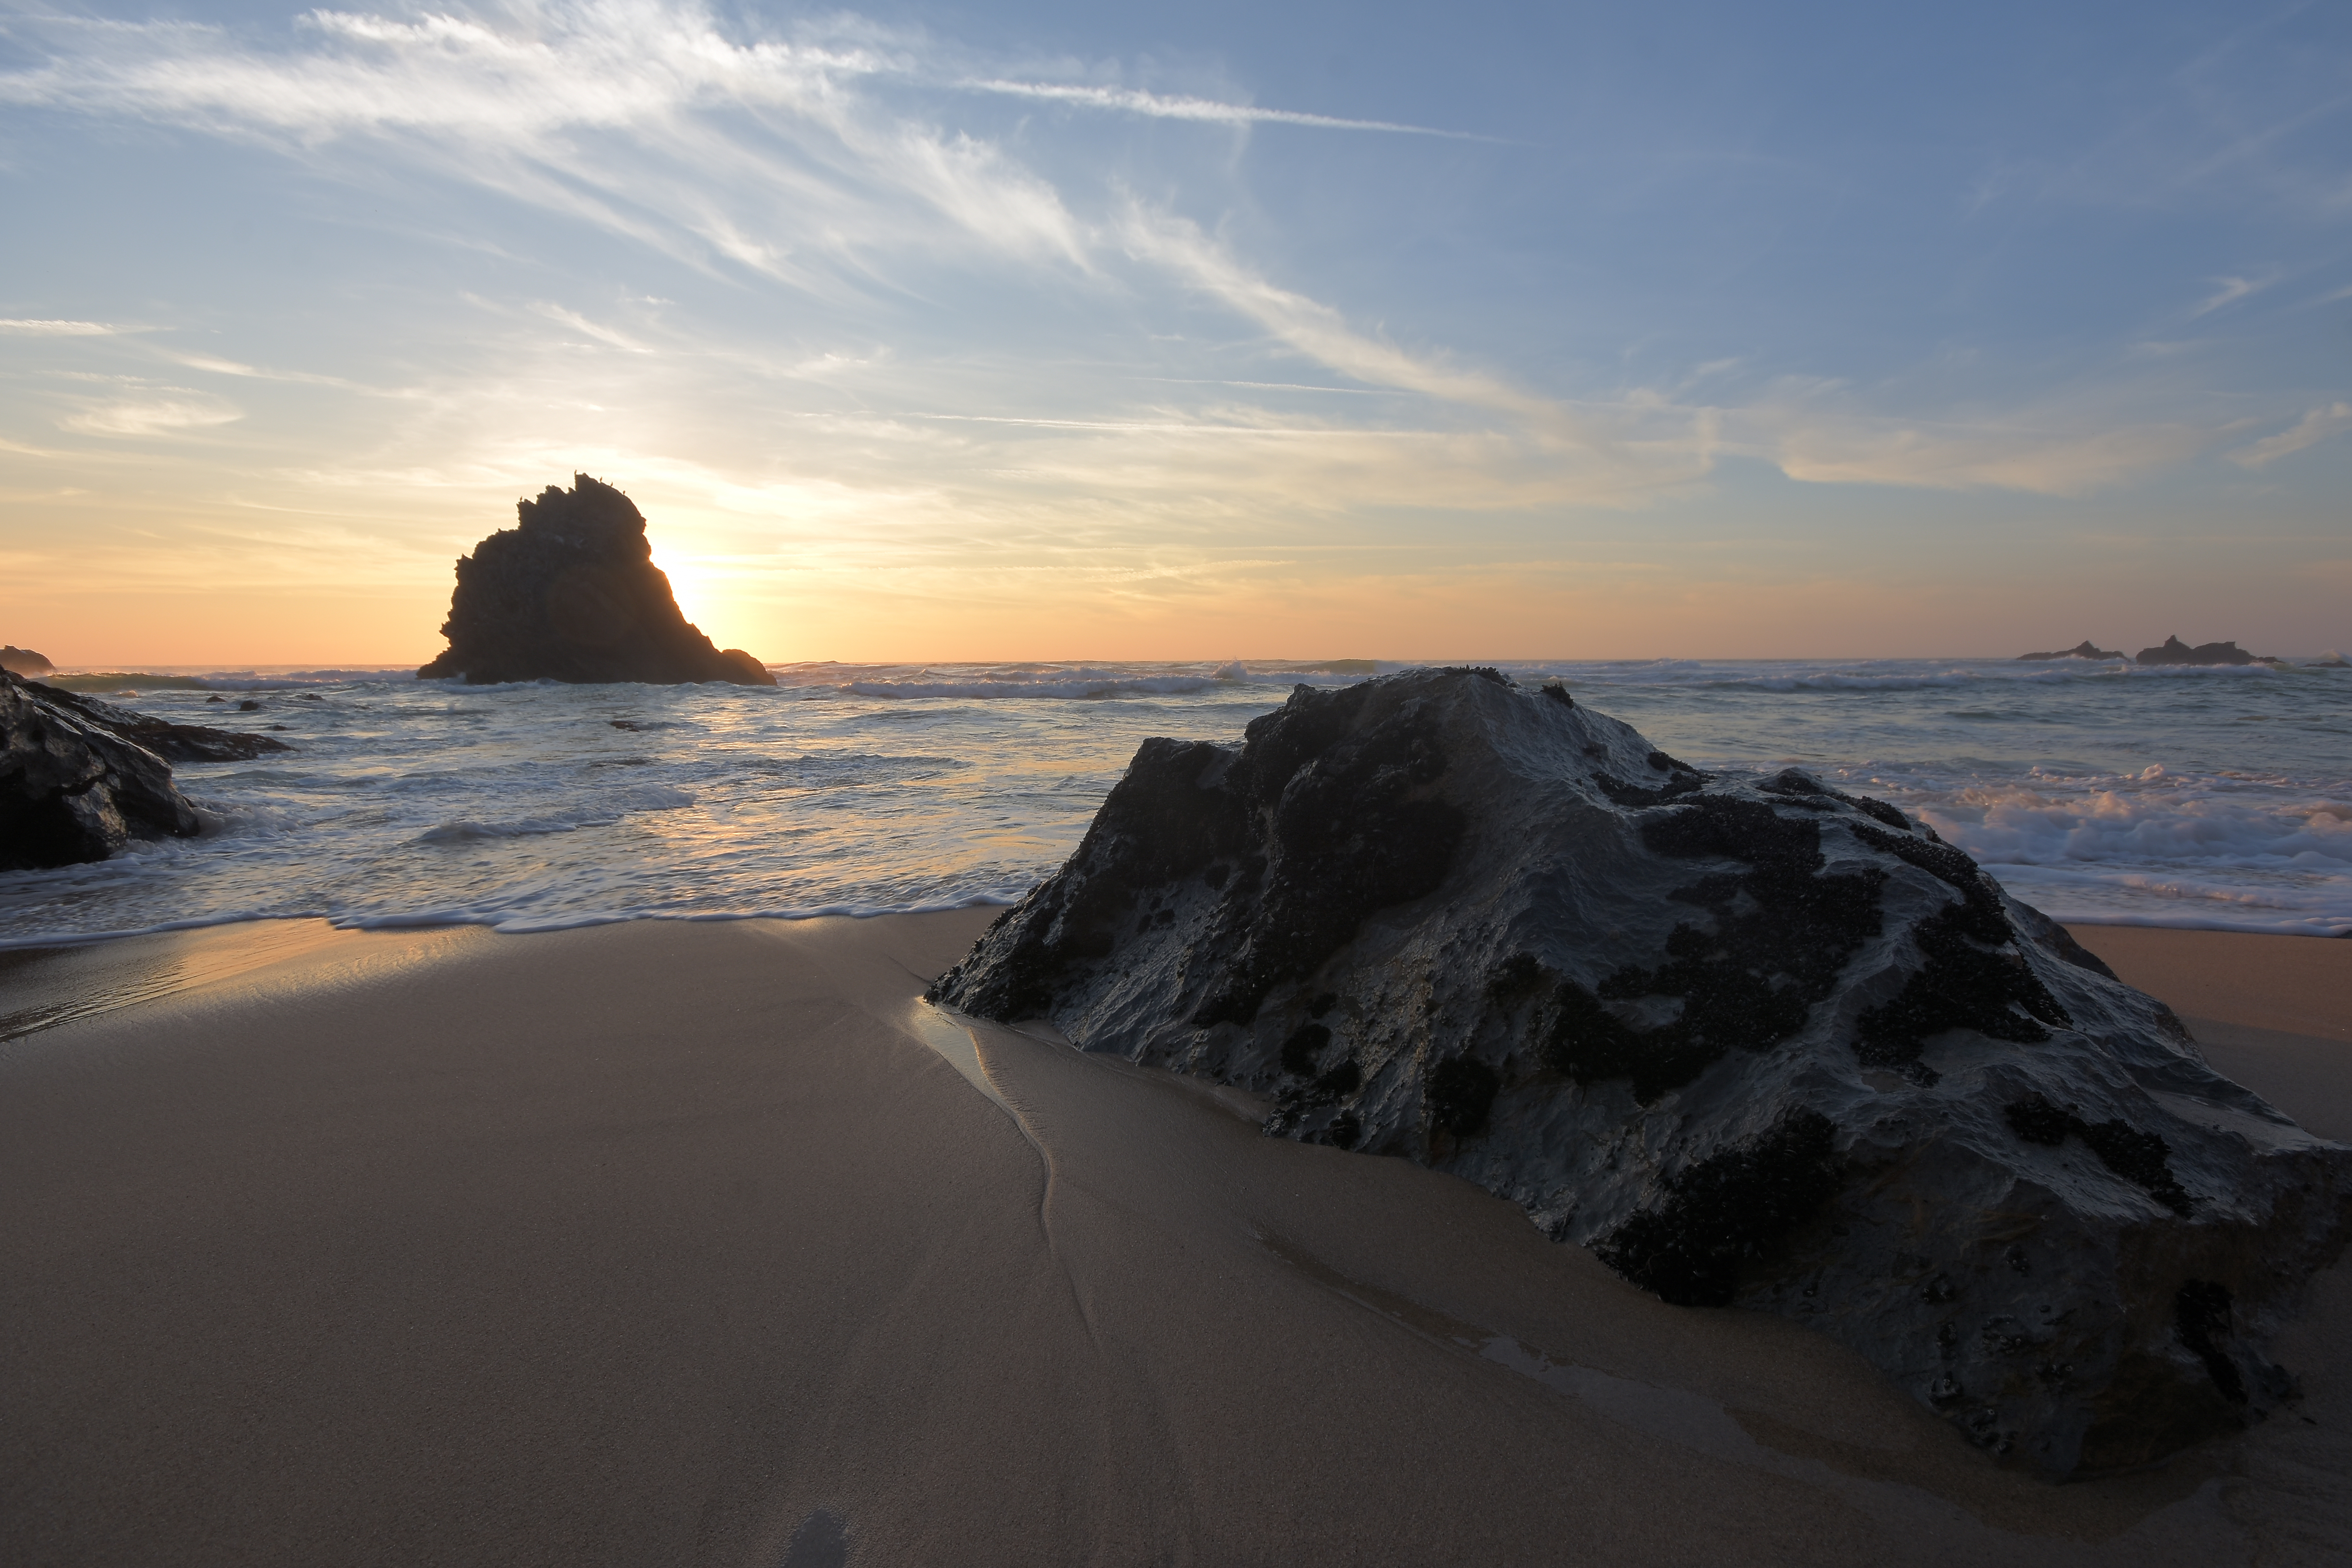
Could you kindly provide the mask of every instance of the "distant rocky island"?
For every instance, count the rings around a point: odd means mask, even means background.
[[[2132,662],[2152,666],[2242,666],[2258,663],[2279,665],[2286,661],[2272,656],[2256,656],[2242,649],[2233,641],[2210,642],[2192,647],[2184,643],[2176,636],[2168,636],[2163,644],[2141,649]],[[2056,651],[2039,651],[2018,656],[2018,661],[2048,661],[2069,658],[2113,661],[2127,658],[2119,650],[2102,649],[2087,639],[2072,648]]]
[[[2073,648],[2057,651],[2038,651],[2018,656],[2019,661],[2047,661],[2063,658],[2081,658],[2090,660],[2117,660],[2126,657],[2119,651],[2097,648],[2090,640],[2086,639]]]
[[[52,662],[40,653],[11,645],[0,646],[0,669],[22,676],[37,676],[50,673],[54,668]]]
[[[1002,918],[929,991],[933,1000],[992,1020],[1050,1019],[1078,1047],[1240,1086],[1267,1098],[1266,1133],[1412,1161],[1472,1180],[1666,1301],[1775,1311],[1845,1342],[1992,1457],[2053,1479],[2137,1466],[2280,1407],[2295,1388],[2265,1343],[2352,1233],[2352,1150],[2316,1137],[2205,1064],[2179,1021],[1891,802],[1845,794],[1800,771],[1717,776],[1686,765],[1553,684],[1523,689],[1493,669],[1438,669],[1294,695],[1247,726],[1244,745],[1147,739],[1066,864]]]
[[[2162,645],[2141,649],[2136,662],[2146,665],[2206,666],[2242,666],[2259,662],[2273,663],[2283,662],[2273,658],[2253,655],[2240,648],[2234,641],[2210,642],[2193,647],[2185,644],[2176,636],[2169,636]]]
[[[740,648],[720,649],[680,612],[666,574],[653,564],[645,517],[624,492],[586,474],[577,474],[571,491],[551,485],[536,499],[518,502],[518,527],[495,532],[456,563],[457,584],[444,632],[450,647],[416,673],[421,679],[460,679],[472,685],[521,681],[776,684],[757,658]]]
[[[200,826],[195,812],[173,782],[169,763],[244,760],[292,748],[268,736],[169,722],[21,678],[12,672],[0,672],[0,870],[34,869],[105,859],[134,839],[194,836]]]

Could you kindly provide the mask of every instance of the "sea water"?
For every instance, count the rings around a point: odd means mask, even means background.
[[[865,914],[1012,902],[1067,856],[1139,742],[1154,734],[1231,742],[1300,683],[1330,687],[1366,678],[1368,666],[1123,665],[775,666],[778,688],[446,684],[396,671],[180,671],[196,683],[102,692],[110,701],[176,721],[273,731],[293,750],[251,762],[174,768],[206,826],[199,838],[140,845],[102,864],[0,875],[0,945],[16,946],[256,918],[319,917],[352,928],[470,921],[520,932],[627,919]],[[2158,668],[2074,661],[1503,663],[1522,684],[1559,676],[1582,703],[1628,721],[1665,751],[1707,770],[1804,768],[1839,787],[1889,799],[1969,851],[2018,897],[2063,920],[2330,935],[2352,933],[2352,670],[2314,668]]]

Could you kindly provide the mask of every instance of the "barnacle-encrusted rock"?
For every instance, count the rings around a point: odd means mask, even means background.
[[[451,646],[417,673],[421,679],[461,678],[472,685],[518,681],[776,684],[760,660],[742,649],[719,649],[679,611],[666,574],[653,564],[645,517],[622,491],[583,474],[570,491],[550,485],[539,498],[518,502],[519,527],[492,533],[458,563],[451,611],[442,629]]]
[[[169,766],[160,756],[79,710],[70,697],[0,671],[0,870],[43,868],[106,858],[135,837],[186,837],[200,830],[195,812],[173,784]]]
[[[1526,691],[1489,669],[1411,672],[1335,691],[1306,689],[1249,727],[1244,746],[1148,740],[1072,858],[933,985],[933,1000],[997,1020],[1047,1016],[1082,1046],[1250,1087],[1274,1098],[1268,1132],[1413,1159],[1476,1182],[1670,1302],[1746,1305],[1794,1316],[1852,1345],[1992,1453],[2053,1477],[2142,1462],[2265,1412],[2294,1391],[2262,1347],[2309,1275],[2336,1256],[2352,1218],[2352,1150],[2320,1140],[2207,1067],[2179,1023],[1889,803],[1844,795],[1801,773],[1708,776],[1554,688]]]

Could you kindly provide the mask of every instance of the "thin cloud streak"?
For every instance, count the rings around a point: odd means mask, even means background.
[[[100,322],[61,320],[0,319],[0,335],[47,337],[102,336],[116,335],[138,330]]]
[[[2046,411],[2021,411],[2010,418],[1970,421],[1903,419],[1791,402],[1725,411],[1732,442],[1773,463],[1786,477],[1804,483],[1874,485],[1946,491],[1998,489],[2054,497],[2078,497],[2126,485],[2188,460],[2212,444],[2216,432],[2176,422],[2094,424]]]
[[[1711,469],[1716,416],[1709,411],[1627,402],[1619,405],[1616,429],[1560,402],[1525,391],[1495,375],[1414,353],[1353,330],[1339,311],[1309,297],[1281,288],[1244,265],[1190,220],[1133,204],[1120,228],[1129,254],[1162,266],[1259,325],[1291,348],[1330,369],[1368,383],[1508,416],[1528,439],[1577,466],[1591,501],[1619,505],[1645,492],[1699,480]],[[1654,424],[1663,417],[1677,427],[1641,441],[1627,440],[1627,420]]]
[[[1492,142],[1498,139],[1470,132],[1381,121],[1345,118],[1189,97],[1170,97],[1140,89],[1018,81],[1002,79],[969,79],[954,84],[962,89],[1130,113],[1145,117],[1235,125],[1265,123],[1426,136],[1454,140]]]
[[[106,437],[151,437],[176,435],[232,423],[246,417],[242,410],[223,402],[195,395],[188,396],[119,400],[95,406],[59,420],[60,426],[71,432]]]
[[[2189,312],[2188,320],[2195,320],[2236,303],[2269,287],[2274,279],[2231,276],[2210,279],[2215,286],[2214,293]]]
[[[313,373],[271,369],[214,356],[164,350],[162,357],[183,368],[245,379],[323,386],[362,392],[373,390],[346,378]]]
[[[2295,426],[2227,454],[2233,462],[2249,468],[2260,469],[2281,458],[2317,444],[2352,427],[2352,404],[2339,402],[2309,410]]]

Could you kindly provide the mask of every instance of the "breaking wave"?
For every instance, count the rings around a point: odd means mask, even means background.
[[[198,838],[141,846],[102,865],[0,875],[0,947],[253,918],[321,917],[352,927],[470,921],[518,931],[619,920],[864,915],[1013,901],[1063,860],[1142,739],[1164,734],[1232,742],[1298,684],[1341,686],[1404,666],[1381,660],[1230,660],[1192,663],[779,664],[776,688],[417,683],[411,669],[252,669],[95,674],[111,700],[184,722],[280,729],[293,753],[176,770],[206,826]],[[2300,667],[2145,668],[2095,660],[1739,661],[1654,659],[1499,664],[1524,685],[1557,677],[1582,701],[1633,722],[1663,749],[1706,769],[1799,765],[1923,816],[2021,897],[2063,919],[2326,934],[2352,931],[2352,671]],[[259,708],[206,700],[230,690]]]

